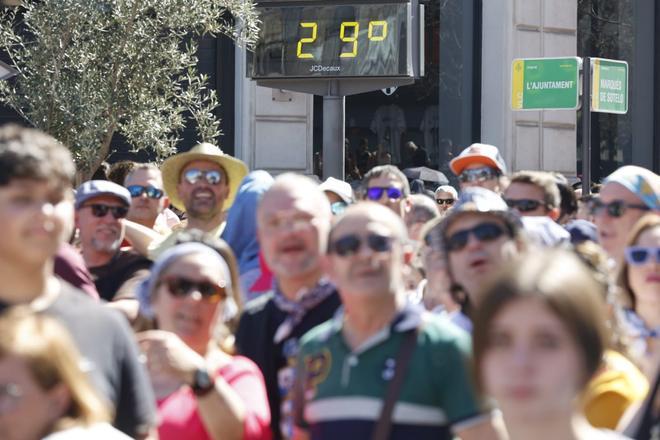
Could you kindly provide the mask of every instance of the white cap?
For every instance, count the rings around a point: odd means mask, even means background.
[[[349,204],[353,202],[353,191],[351,187],[347,182],[332,177],[328,177],[320,186],[321,191],[328,191],[334,193],[342,199],[345,203]]]

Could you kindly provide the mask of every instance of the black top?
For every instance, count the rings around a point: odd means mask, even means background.
[[[110,301],[121,298],[135,298],[135,289],[140,281],[149,276],[149,272],[152,262],[143,256],[132,251],[119,251],[113,259],[106,265],[89,268],[97,290],[101,298],[106,301]]]
[[[293,328],[290,335],[280,343],[275,343],[273,339],[277,329],[287,317],[287,313],[278,308],[273,299],[274,293],[270,292],[261,296],[247,304],[240,320],[238,329],[236,333],[236,346],[240,354],[249,358],[258,365],[264,376],[271,414],[271,426],[275,440],[282,439],[282,429],[287,430],[292,426],[292,419],[284,422],[281,412],[282,405],[292,397],[290,393],[293,383],[294,368],[298,351],[298,341],[307,331],[332,317],[341,303],[336,291],[308,311],[297,326]],[[285,407],[291,406],[285,403]]]

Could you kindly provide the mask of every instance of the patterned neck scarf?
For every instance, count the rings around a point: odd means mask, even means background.
[[[274,343],[279,343],[288,337],[305,316],[307,312],[315,307],[331,295],[335,291],[335,287],[325,278],[321,278],[317,284],[310,289],[303,289],[297,293],[298,300],[294,301],[288,300],[276,286],[273,299],[276,306],[287,314],[285,320],[278,326],[273,339]]]

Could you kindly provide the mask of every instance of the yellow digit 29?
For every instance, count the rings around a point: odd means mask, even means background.
[[[342,22],[340,29],[340,38],[342,42],[353,43],[352,51],[348,52],[344,52],[340,54],[340,57],[355,57],[357,54],[357,42],[359,30],[359,22]],[[346,28],[350,28],[351,26],[354,30],[352,36],[346,36]]]
[[[318,27],[316,22],[301,22],[300,25],[303,28],[311,28],[312,32],[310,37],[301,38],[298,42],[297,47],[297,58],[304,58],[308,59],[310,58],[314,58],[312,53],[306,53],[302,52],[302,45],[305,43],[312,43],[316,40],[317,36],[317,27]]]

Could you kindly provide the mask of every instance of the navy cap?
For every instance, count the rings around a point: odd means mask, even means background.
[[[586,241],[592,241],[598,244],[598,234],[596,225],[588,221],[581,219],[576,219],[569,222],[565,225],[565,229],[570,233],[572,244],[577,244]]]
[[[129,192],[126,188],[108,180],[90,180],[77,187],[75,199],[75,209],[79,209],[84,202],[92,198],[100,196],[114,196],[127,206],[131,206],[131,197]]]

